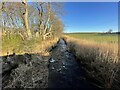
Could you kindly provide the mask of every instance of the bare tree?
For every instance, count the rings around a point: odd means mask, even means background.
[[[60,27],[63,27],[63,25],[62,21],[59,20],[59,12],[56,10],[60,7],[57,7],[59,4],[47,2],[42,2],[28,3],[27,0],[22,0],[22,4],[21,2],[13,2],[15,3],[6,2],[2,4],[3,15],[2,17],[3,27],[7,28],[11,28],[11,30],[19,30],[21,32],[25,27],[24,33],[26,33],[26,34],[24,34],[26,38],[26,35],[30,38],[34,36],[35,30],[36,28],[36,30],[39,34],[39,36],[40,36],[44,39],[49,36],[50,37],[52,37],[52,35],[56,35],[52,33],[56,33],[58,32],[60,34],[58,31],[58,30],[62,31]],[[23,34],[21,34],[19,33],[21,37]],[[57,23],[59,24],[54,24]]]
[[[64,29],[64,25],[60,19],[56,17],[55,22],[54,20],[52,30],[52,34],[55,38],[56,35],[58,37],[59,35],[60,37]]]
[[[54,22],[58,21],[59,22],[58,15],[60,15],[62,10],[63,9],[59,10],[59,9],[61,5],[61,4],[56,3],[52,3],[48,2],[47,4],[46,2],[46,10],[47,10],[45,22],[44,27],[43,39],[44,39],[48,36],[52,36],[53,30],[53,28],[55,24]],[[63,22],[59,23],[61,25],[62,23]],[[60,26],[58,24],[55,25]],[[62,31],[61,29],[60,31]],[[58,11],[59,11],[59,12],[58,13]],[[58,28],[58,30],[59,30],[59,29]],[[56,31],[57,31],[57,30],[56,29]],[[59,32],[59,34],[60,34],[60,33]]]

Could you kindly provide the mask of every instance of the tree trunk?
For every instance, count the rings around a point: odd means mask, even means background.
[[[51,7],[50,9],[50,3],[47,3],[48,16],[44,27],[44,33],[43,34],[44,39],[46,38],[44,36],[47,36],[44,34],[48,33],[46,32],[47,30],[50,19],[50,11]]]
[[[43,19],[43,15],[44,11],[42,5],[44,3],[39,3],[40,7],[40,10],[38,7],[39,13],[39,17],[40,15],[39,22],[39,29],[40,35],[42,35],[42,31]]]
[[[1,15],[3,18],[2,13],[4,12],[4,4],[6,3],[2,2],[1,5],[2,5],[1,8]],[[2,25],[2,29],[4,32],[5,28],[5,20],[3,19],[3,23],[1,20],[2,24],[1,22]],[[1,19],[2,21],[2,18]]]
[[[31,38],[32,36],[31,32],[29,28],[28,17],[28,7],[27,0],[21,0],[24,2],[22,2],[24,6],[25,10],[24,14],[23,12],[24,18],[24,22],[27,33],[28,37]]]

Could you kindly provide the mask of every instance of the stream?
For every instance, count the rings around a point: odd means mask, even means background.
[[[77,62],[74,55],[68,50],[66,43],[64,40],[65,39],[60,39],[60,40],[57,47],[54,49],[53,50],[51,54],[52,58],[51,56],[49,63],[50,61],[49,70],[48,86],[48,88],[93,88],[95,87],[91,85],[93,84],[89,84],[91,83],[85,80],[87,79],[83,76],[85,76],[85,72]]]

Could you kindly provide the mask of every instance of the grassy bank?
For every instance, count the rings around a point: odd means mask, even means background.
[[[4,56],[4,55],[16,53],[17,54],[32,53],[41,53],[45,52],[45,50],[56,43],[58,39],[57,37],[53,39],[52,37],[52,39],[42,40],[40,36],[39,38],[33,37],[33,38],[29,40],[25,39],[23,41],[23,38],[18,34],[12,34],[8,35],[2,36],[2,54],[1,52],[0,56]]]
[[[69,35],[65,37],[66,41],[68,42],[68,46],[71,52],[73,52],[76,56],[77,58],[80,62],[83,67],[86,71],[89,78],[93,83],[99,87],[106,88],[120,88],[120,74],[119,72],[120,68],[118,58],[118,45],[117,43],[113,43],[109,42],[110,40],[106,38],[106,39],[103,40],[108,40],[105,42],[98,42],[100,41],[104,41],[99,39],[103,37],[98,38],[94,38],[99,36],[96,36],[92,35],[93,37],[92,36],[91,38],[91,34],[85,37],[85,33],[83,36],[79,36],[82,34],[75,35],[74,37],[74,34],[69,34]],[[109,37],[108,35],[107,37]],[[73,37],[70,37],[71,36]],[[87,39],[88,38],[90,39]],[[113,40],[114,42],[114,39]]]

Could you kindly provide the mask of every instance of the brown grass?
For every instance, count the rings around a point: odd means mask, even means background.
[[[117,72],[120,70],[118,55],[118,44],[116,43],[112,44],[114,43],[100,43],[93,41],[78,39],[66,36],[65,37],[66,41],[68,42],[68,46],[70,50],[71,51],[75,54],[77,58],[81,63],[81,64],[88,74],[89,80],[91,79],[91,81],[99,87],[106,88],[118,88],[116,89],[120,88],[120,73]]]
[[[44,53],[44,56],[48,56],[49,54],[49,53],[48,49],[52,47],[51,46],[55,45],[56,43],[59,39],[57,38],[53,38],[55,39],[51,39],[43,41],[39,44],[39,43],[36,44],[32,52],[35,53],[41,53],[43,55]]]

